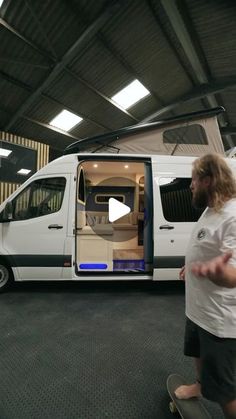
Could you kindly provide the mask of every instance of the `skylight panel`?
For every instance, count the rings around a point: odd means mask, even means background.
[[[21,168],[23,169],[21,169],[16,173],[23,175],[28,175],[31,171],[32,170]]]
[[[0,157],[7,157],[13,152],[11,150],[0,148]]]
[[[150,92],[136,79],[131,83],[111,98],[118,104],[125,109],[127,109],[139,101],[143,98],[150,94]]]
[[[79,124],[83,119],[77,115],[73,113],[66,110],[62,110],[51,122],[48,123],[52,126],[56,127],[65,131],[69,131],[70,130],[75,126]]]

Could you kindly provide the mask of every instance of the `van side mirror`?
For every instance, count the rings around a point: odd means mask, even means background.
[[[10,201],[6,203],[5,207],[2,212],[0,218],[0,222],[9,222],[13,220],[13,206],[11,201]]]

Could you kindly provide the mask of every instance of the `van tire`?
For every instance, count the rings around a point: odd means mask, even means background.
[[[10,268],[5,264],[1,261],[0,262],[0,293],[4,291],[12,285],[13,281],[13,274],[11,268]]]

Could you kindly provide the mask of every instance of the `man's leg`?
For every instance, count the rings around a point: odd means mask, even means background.
[[[199,333],[200,337],[201,345],[202,369],[201,377],[202,391],[203,396],[209,400],[219,403],[224,413],[225,418],[230,419],[236,419],[236,338],[221,338],[213,335],[205,330],[201,329]]]
[[[201,387],[200,383],[201,371],[200,348],[200,344],[198,328],[190,319],[186,318],[185,332],[184,341],[184,354],[190,357],[195,360],[196,374],[196,382],[190,385],[181,386],[175,390],[175,394],[177,398],[182,399],[187,399],[193,397],[197,397],[201,395]]]
[[[195,358],[194,357],[197,376],[197,378],[196,382],[190,385],[183,385],[177,388],[175,392],[176,397],[179,399],[188,399],[194,397],[200,397],[201,395],[201,386],[200,382],[201,372],[201,359],[199,358]]]
[[[236,400],[232,400],[234,401],[229,402],[226,404],[221,406],[223,410],[225,417],[225,418],[230,419],[236,419]]]

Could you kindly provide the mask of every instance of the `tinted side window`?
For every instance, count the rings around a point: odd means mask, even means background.
[[[167,221],[174,222],[193,222],[197,221],[201,214],[202,214],[203,210],[196,210],[192,205],[192,195],[190,189],[191,178],[175,178],[171,179],[163,178],[164,179],[159,179],[161,198],[164,216]]]
[[[21,220],[33,218],[46,215],[52,213],[59,211],[61,207],[63,199],[66,181],[66,179],[62,177],[55,178],[48,178],[37,180],[33,182],[24,190],[12,201],[13,207],[13,220]]]
[[[191,125],[188,125],[171,129],[165,130],[163,134],[163,142],[165,143],[176,144],[208,144],[206,133],[204,129],[201,125],[195,124]]]

